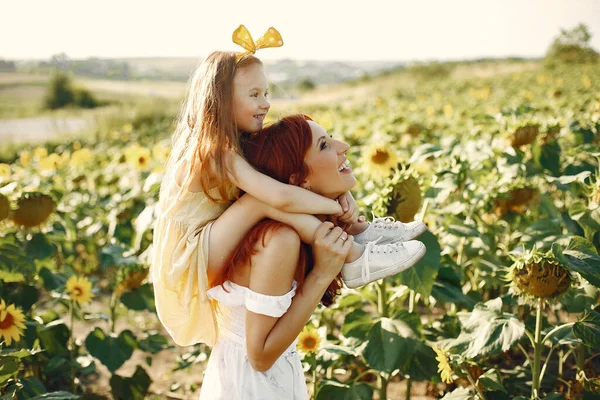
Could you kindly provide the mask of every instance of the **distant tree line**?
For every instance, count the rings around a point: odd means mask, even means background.
[[[69,74],[63,71],[57,71],[53,76],[49,83],[47,91],[44,98],[44,107],[48,109],[57,109],[67,107],[94,108],[102,105],[88,89],[81,87],[75,87]]]

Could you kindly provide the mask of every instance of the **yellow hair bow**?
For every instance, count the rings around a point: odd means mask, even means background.
[[[271,26],[264,35],[254,42],[248,30],[244,25],[240,25],[234,32],[232,38],[234,43],[238,44],[246,50],[245,52],[241,52],[236,55],[236,64],[245,56],[253,54],[258,50],[262,48],[279,47],[283,46],[283,41],[279,32]]]

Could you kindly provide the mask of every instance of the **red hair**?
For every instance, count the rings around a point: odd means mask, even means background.
[[[304,180],[309,172],[308,166],[304,163],[304,158],[312,143],[312,131],[307,121],[309,117],[302,115],[290,115],[266,127],[254,134],[247,134],[242,137],[241,146],[245,157],[257,170],[285,184],[290,183],[299,186]],[[265,241],[278,229],[285,225],[279,222],[266,219],[255,226],[244,238],[225,263],[224,273],[213,282],[213,287],[233,278],[233,270],[238,267],[249,264],[252,256],[259,251],[255,248],[260,239],[265,247]],[[300,291],[305,278],[315,265],[310,245],[302,243],[295,276]],[[338,275],[328,288],[321,299],[321,303],[326,306],[330,306],[341,288],[341,275]]]

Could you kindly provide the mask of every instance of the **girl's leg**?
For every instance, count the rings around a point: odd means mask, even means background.
[[[208,266],[209,276],[217,272],[223,267],[223,263],[239,244],[245,235],[260,221],[266,217],[283,223],[293,228],[298,234],[304,243],[311,244],[314,233],[322,221],[312,215],[286,213],[264,203],[246,193],[231,205],[212,225],[209,240]],[[364,250],[363,246],[355,243],[351,252],[347,259],[348,262],[354,261],[360,257]]]

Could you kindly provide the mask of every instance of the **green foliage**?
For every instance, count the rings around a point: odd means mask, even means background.
[[[99,106],[100,104],[88,89],[74,87],[71,76],[66,73],[58,70],[51,79],[44,99],[44,107],[52,110],[72,106],[84,108],[93,108]]]
[[[599,61],[599,54],[590,46],[591,34],[588,27],[584,24],[580,24],[570,30],[561,28],[561,32],[551,45],[545,57],[545,62],[552,67],[558,63],[593,63]]]

